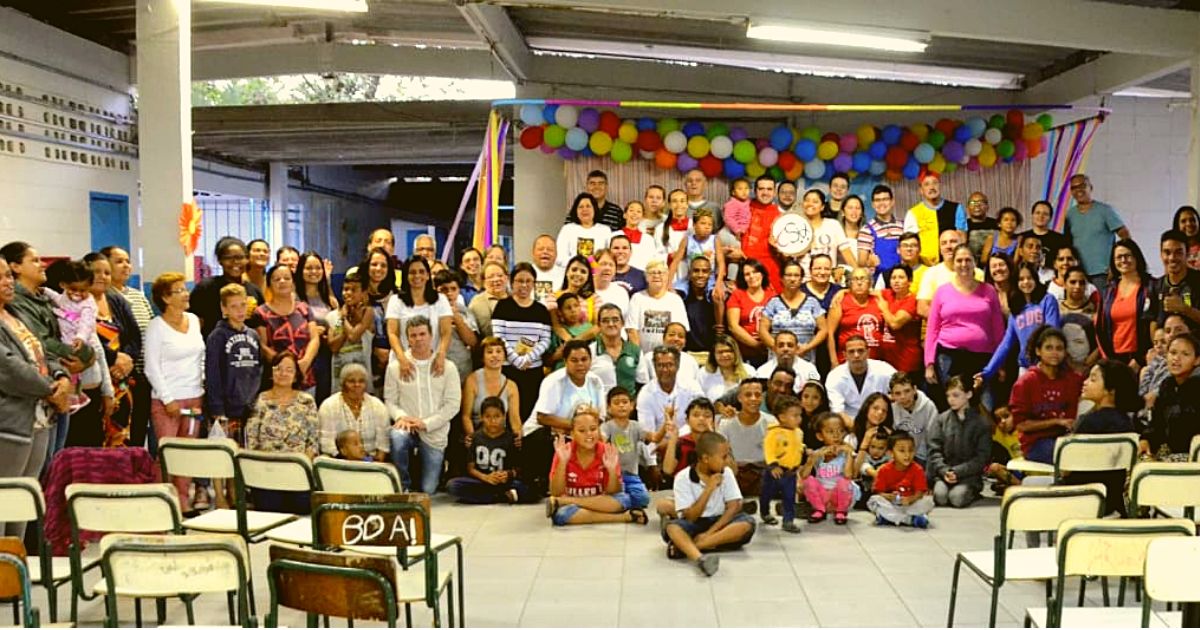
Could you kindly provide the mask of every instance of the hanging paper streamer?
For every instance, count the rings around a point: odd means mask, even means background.
[[[1052,229],[1062,232],[1065,226],[1066,212],[1071,199],[1069,185],[1071,177],[1085,170],[1095,133],[1104,120],[1100,115],[1051,129],[1047,137],[1046,165],[1042,198],[1050,201],[1053,207]]]
[[[479,176],[473,244],[477,249],[484,250],[498,241],[498,228],[499,198],[503,177],[505,158],[506,138],[510,125],[509,121],[500,117],[495,109],[490,112],[482,162],[483,166]]]
[[[891,180],[916,179],[923,170],[946,174],[962,167],[973,171],[1034,158],[1044,152],[1043,135],[1053,127],[1053,117],[1045,110],[1108,111],[1067,105],[1023,105],[1004,107],[974,105],[845,105],[742,103],[705,103],[513,99],[493,102],[493,106],[518,106],[519,119],[525,126],[518,135],[522,148],[556,154],[565,159],[605,155],[618,164],[637,158],[651,160],[662,169],[700,170],[710,177],[756,177],[765,173],[776,179],[827,179],[835,174],[884,176]],[[997,112],[991,115],[972,115],[964,119],[941,118],[932,123],[908,126],[864,124],[851,132],[838,133],[812,126],[800,129],[779,125],[762,138],[751,138],[744,128],[724,123],[643,117],[623,120],[614,112],[596,107],[807,112]],[[1044,112],[1028,119],[1025,112]]]
[[[183,249],[185,256],[191,256],[198,246],[202,228],[202,212],[194,200],[182,204],[181,210],[178,221],[179,225],[179,234],[178,241]]]

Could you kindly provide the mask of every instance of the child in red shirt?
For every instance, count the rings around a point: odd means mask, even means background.
[[[554,445],[555,455],[550,475],[550,496],[547,502],[547,517],[551,518],[554,525],[583,524],[613,522],[631,522],[645,525],[649,520],[642,509],[631,509],[632,503],[630,496],[623,491],[618,449],[601,442],[599,411],[592,407],[582,404],[573,411],[572,418],[571,441],[567,442],[562,436],[558,436]]]
[[[867,501],[867,508],[876,515],[876,523],[880,525],[908,525],[924,529],[930,524],[927,515],[934,507],[933,497],[929,496],[925,471],[915,460],[916,446],[914,437],[899,430],[890,436],[888,442],[893,459],[878,469],[873,488],[875,493]]]
[[[1034,354],[1037,363],[1018,378],[1011,393],[1009,406],[1017,429],[1020,433],[1020,443],[1026,459],[1044,463],[1052,463],[1055,440],[1066,433],[1074,426],[1084,376],[1073,371],[1066,362],[1066,338],[1059,329],[1049,326],[1042,326],[1033,333],[1028,351]]]

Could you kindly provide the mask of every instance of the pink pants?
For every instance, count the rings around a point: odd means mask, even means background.
[[[150,409],[150,420],[156,436],[160,438],[169,437],[197,437],[199,433],[199,422],[182,416],[174,416],[168,413],[165,405],[158,399],[152,399]],[[172,476],[170,480],[174,485],[179,495],[181,509],[186,512],[190,510],[189,490],[191,485],[191,477]],[[197,398],[181,399],[176,401],[182,409],[200,408],[204,402],[202,396]]]
[[[827,490],[814,475],[805,478],[803,484],[805,497],[815,511],[823,512],[832,507],[835,513],[844,513],[848,512],[853,501],[853,493],[850,480],[844,477],[839,478],[835,487],[831,490]]]

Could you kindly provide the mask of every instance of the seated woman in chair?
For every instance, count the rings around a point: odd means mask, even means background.
[[[312,396],[297,389],[304,379],[296,355],[288,350],[276,354],[271,363],[272,387],[260,394],[255,403],[245,429],[247,449],[261,451],[306,454],[311,460],[319,451],[317,406]],[[297,513],[309,513],[308,492],[289,492],[255,489],[252,495],[257,510]]]

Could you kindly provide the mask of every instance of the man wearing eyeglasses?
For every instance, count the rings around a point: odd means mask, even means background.
[[[967,210],[967,243],[978,265],[982,265],[988,258],[999,226],[996,218],[988,216],[989,206],[989,200],[983,192],[977,191],[970,195],[966,204]]]
[[[1128,239],[1131,235],[1116,210],[1106,203],[1093,199],[1091,182],[1087,175],[1080,173],[1070,178],[1070,190],[1073,200],[1067,211],[1066,220],[1066,229],[1068,237],[1081,253],[1081,263],[1093,284],[1100,289],[1104,288],[1113,243],[1118,239]]]

